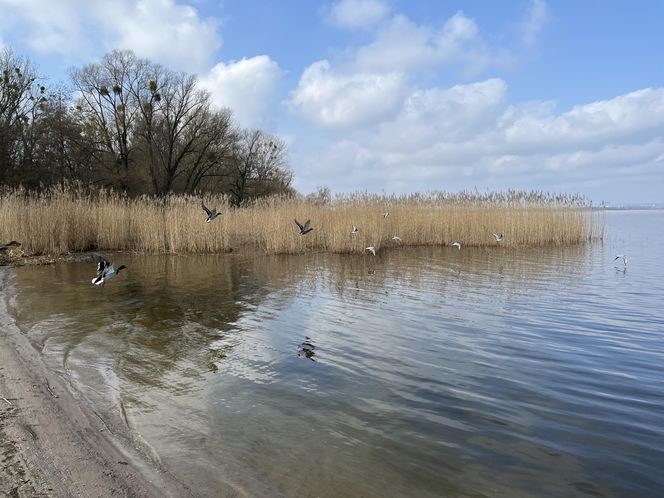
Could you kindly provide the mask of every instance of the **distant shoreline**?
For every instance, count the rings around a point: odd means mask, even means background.
[[[610,207],[606,206],[602,207],[603,206],[593,206],[591,209],[595,211],[651,211],[664,210],[664,206],[624,206],[626,207],[616,206]]]

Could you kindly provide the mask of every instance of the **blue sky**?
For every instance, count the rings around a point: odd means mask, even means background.
[[[218,105],[232,107],[241,126],[262,128],[287,140],[296,187],[304,193],[326,184],[335,192],[359,190],[394,192],[437,190],[525,188],[582,193],[596,202],[664,202],[664,65],[660,64],[664,37],[664,3],[655,0],[634,2],[517,0],[415,1],[398,0],[272,1],[246,0],[117,0],[112,3],[66,0],[56,3],[43,0],[0,0],[0,43],[32,59],[52,82],[66,79],[67,67],[92,62],[113,48],[125,48],[175,69],[195,72]]]

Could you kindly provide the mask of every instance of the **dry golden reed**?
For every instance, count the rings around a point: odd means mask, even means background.
[[[554,196],[546,193],[511,191],[481,195],[469,192],[416,194],[405,196],[384,196],[360,193],[337,197],[333,200],[321,197],[261,199],[241,208],[232,208],[225,196],[205,196],[206,205],[221,211],[221,216],[206,224],[200,196],[172,195],[160,198],[146,196],[134,198],[107,191],[86,192],[81,189],[64,187],[37,194],[18,189],[0,191],[0,241],[17,240],[23,244],[21,248],[27,255],[56,255],[84,251],[132,251],[154,253],[209,253],[224,252],[240,246],[255,246],[270,254],[327,251],[341,253],[363,253],[370,244],[377,248],[404,246],[448,245],[457,240],[464,246],[518,247],[579,244],[603,236],[603,227],[583,200],[574,196]],[[294,219],[304,222],[309,219],[314,230],[305,236],[299,235]],[[498,244],[491,233],[504,233],[504,240]],[[351,234],[353,224],[360,230],[356,235]],[[396,234],[402,241],[392,240]]]

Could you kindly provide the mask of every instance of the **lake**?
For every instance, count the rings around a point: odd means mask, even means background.
[[[527,249],[383,248],[376,257],[317,253],[295,256],[268,256],[256,253],[196,256],[107,255],[112,261],[129,267],[102,289],[90,286],[96,265],[87,262],[12,269],[7,307],[50,367],[67,378],[110,424],[127,424],[135,433],[143,448],[200,496],[236,495],[305,497],[490,496],[661,496],[664,491],[664,230],[664,211],[607,211],[605,242],[564,248]],[[628,254],[627,267],[613,256]]]

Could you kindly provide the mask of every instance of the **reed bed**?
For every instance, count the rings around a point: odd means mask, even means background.
[[[544,193],[511,191],[481,195],[477,193],[435,193],[404,196],[383,196],[359,193],[328,199],[313,197],[261,199],[241,208],[233,208],[225,196],[205,196],[205,204],[221,211],[221,216],[206,224],[200,197],[185,195],[133,198],[104,190],[87,192],[82,189],[65,187],[39,193],[17,189],[0,191],[0,241],[19,240],[26,255],[57,255],[86,251],[133,251],[149,253],[209,253],[226,252],[240,246],[254,246],[270,254],[288,254],[312,251],[327,251],[339,253],[363,253],[368,245],[378,248],[429,245],[448,246],[455,240],[466,246],[520,247],[579,244],[603,236],[603,223],[582,199],[572,196],[556,196]],[[309,219],[314,230],[305,236],[299,236],[293,218],[303,222]],[[504,242],[497,243],[491,233],[504,233]],[[351,235],[352,225],[358,226],[359,233]],[[397,234],[402,241],[391,240]]]

